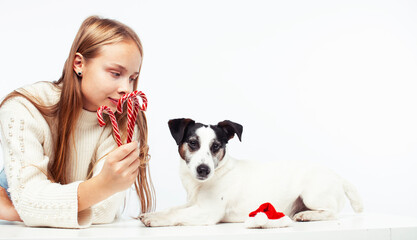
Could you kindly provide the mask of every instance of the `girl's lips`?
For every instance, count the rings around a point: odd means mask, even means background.
[[[119,104],[118,103],[118,100],[116,99],[110,98],[109,96],[109,100],[115,105]]]

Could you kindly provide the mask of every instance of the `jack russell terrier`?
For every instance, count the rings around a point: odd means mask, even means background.
[[[190,119],[171,119],[168,123],[171,133],[177,144],[180,157],[180,176],[187,193],[187,202],[184,206],[175,207],[167,211],[142,214],[139,218],[147,227],[186,225],[211,225],[223,222],[244,222],[250,212],[264,202],[270,202],[286,215],[297,221],[311,221],[335,219],[338,213],[344,205],[346,195],[349,200],[354,212],[362,212],[363,208],[361,199],[355,187],[347,181],[328,169],[306,162],[256,162],[237,160],[227,155],[226,144],[236,134],[240,141],[243,129],[240,124],[227,120],[220,122],[216,125],[205,125]]]

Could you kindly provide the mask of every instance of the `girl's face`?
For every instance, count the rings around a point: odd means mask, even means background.
[[[75,72],[82,71],[81,90],[83,97],[83,108],[89,111],[96,111],[100,106],[105,105],[115,111],[119,98],[125,94],[133,91],[133,87],[134,81],[138,81],[139,69],[142,59],[138,48],[134,41],[130,40],[114,44],[106,45],[101,48],[98,56],[87,61],[83,60],[80,54],[77,54],[74,64]],[[80,68],[76,69],[77,63],[77,57],[81,63]]]

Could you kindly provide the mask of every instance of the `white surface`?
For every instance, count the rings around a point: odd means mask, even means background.
[[[193,239],[214,239],[218,240],[243,239],[259,240],[268,239],[286,239],[290,240],[305,239],[333,239],[344,240],[350,239],[389,240],[413,240],[417,239],[417,219],[404,217],[383,215],[360,215],[358,216],[346,215],[335,221],[297,223],[292,227],[286,228],[264,229],[245,229],[243,223],[227,224],[221,224],[213,226],[207,226],[148,228],[144,227],[141,222],[135,220],[123,221],[112,224],[93,226],[87,229],[76,230],[70,229],[32,228],[26,227],[19,223],[9,223],[0,221],[0,239],[73,239],[77,238],[86,239],[161,239],[176,239],[180,240]]]
[[[417,147],[417,80],[417,1],[413,0],[296,0],[292,1],[238,0],[195,1],[191,0],[125,1],[104,0],[86,1],[81,0],[61,1],[48,0],[26,1],[5,1],[0,1],[0,85],[0,98],[18,87],[38,81],[50,81],[58,79],[76,33],[82,21],[89,15],[96,14],[120,20],[134,28],[143,41],[145,55],[139,85],[149,98],[148,118],[152,176],[157,193],[159,210],[185,203],[185,193],[179,181],[177,147],[168,130],[167,120],[177,117],[191,117],[205,123],[216,123],[227,118],[244,125],[242,144],[235,139],[229,143],[231,156],[258,161],[293,160],[310,160],[332,168],[357,186],[364,199],[366,211],[417,216]]]

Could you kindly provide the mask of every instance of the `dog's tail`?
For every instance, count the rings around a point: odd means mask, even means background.
[[[343,179],[343,188],[346,195],[349,200],[351,205],[353,209],[356,213],[360,213],[363,212],[363,203],[361,198],[355,186],[349,182],[347,180]]]

